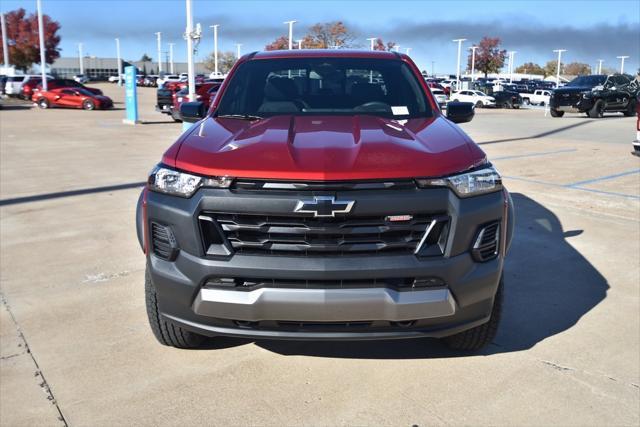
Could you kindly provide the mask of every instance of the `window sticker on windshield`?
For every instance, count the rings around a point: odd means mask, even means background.
[[[409,113],[409,111],[407,107],[405,106],[391,106],[392,111],[393,115],[408,115]]]

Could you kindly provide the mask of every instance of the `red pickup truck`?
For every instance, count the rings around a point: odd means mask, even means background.
[[[207,110],[203,101],[182,103],[181,118],[194,123],[165,153],[151,173],[138,201],[136,224],[139,242],[146,255],[145,296],[150,327],[160,343],[183,348],[199,347],[205,337],[228,336],[270,339],[345,340],[439,337],[454,349],[478,350],[492,341],[498,326],[502,304],[504,262],[513,232],[513,205],[499,175],[480,147],[455,124],[470,121],[474,115],[473,103],[450,102],[445,116],[439,109],[416,65],[407,55],[391,52],[335,50],[297,50],[251,53],[238,60]]]

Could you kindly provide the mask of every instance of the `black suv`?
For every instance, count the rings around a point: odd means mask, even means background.
[[[550,100],[550,112],[553,117],[562,117],[565,112],[576,112],[585,113],[592,118],[601,118],[604,112],[622,112],[626,116],[633,116],[635,112],[635,98],[638,91],[638,85],[636,81],[632,81],[628,76],[620,74],[607,76],[603,75],[591,75],[578,77],[563,87],[553,91]]]

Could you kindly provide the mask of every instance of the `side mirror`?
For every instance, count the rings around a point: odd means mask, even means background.
[[[447,103],[447,111],[446,115],[448,119],[454,123],[463,123],[470,122],[473,118],[475,114],[475,104],[468,102],[454,102],[456,101]]]
[[[204,118],[206,113],[204,107],[204,102],[186,102],[181,104],[180,109],[180,114],[184,122],[190,123],[194,123]]]

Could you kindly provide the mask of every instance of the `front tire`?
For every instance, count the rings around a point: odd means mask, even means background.
[[[478,351],[492,342],[497,332],[502,312],[503,288],[504,286],[503,279],[501,278],[495,298],[490,318],[488,322],[481,325],[456,334],[442,339],[448,347],[455,350],[470,351]]]
[[[597,100],[594,104],[592,108],[588,111],[588,114],[590,118],[602,118],[603,116],[604,108],[604,104],[602,100]]]
[[[48,100],[45,98],[40,98],[37,103],[37,104],[41,109],[45,109],[49,108],[50,105]]]
[[[90,111],[95,109],[95,104],[91,99],[90,101],[89,99],[84,101],[82,106],[84,110]]]
[[[561,111],[555,110],[552,108],[548,110],[551,114],[551,117],[560,117],[564,116],[564,111]]]
[[[477,101],[475,105],[476,108],[481,108],[485,105],[481,102],[483,101]]]
[[[163,345],[186,349],[199,347],[205,339],[205,337],[187,330],[168,321],[161,317],[159,312],[157,298],[156,289],[151,281],[150,274],[147,267],[145,274],[145,298],[147,314],[152,332],[158,341]]]
[[[624,116],[629,117],[633,116],[637,113],[635,112],[636,108],[635,103],[630,101],[626,110],[623,112]]]

